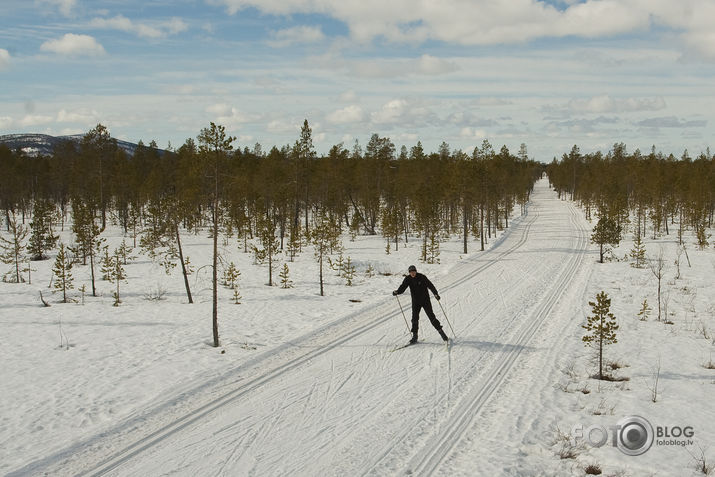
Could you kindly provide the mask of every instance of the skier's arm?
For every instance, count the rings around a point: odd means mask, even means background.
[[[401,294],[405,291],[408,286],[408,277],[405,277],[402,284],[400,286],[395,292],[397,292],[394,294]]]
[[[440,298],[440,297],[438,292],[436,288],[430,280],[426,277],[425,278],[426,282],[428,287],[433,293],[435,297],[439,302]]]

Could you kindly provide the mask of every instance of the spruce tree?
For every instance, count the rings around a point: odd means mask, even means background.
[[[605,245],[611,245],[616,246],[620,243],[621,237],[621,226],[617,224],[617,222],[602,212],[597,224],[594,228],[591,238],[592,242],[599,245],[600,263],[604,262]]]
[[[109,276],[109,281],[116,284],[116,289],[112,296],[115,300],[112,306],[117,306],[121,303],[120,294],[120,282],[126,279],[126,274],[122,262],[120,250],[116,249],[110,259],[111,269]]]
[[[67,291],[73,288],[72,263],[67,256],[65,246],[61,243],[53,268],[53,272],[55,277],[54,286],[55,289],[63,292],[63,303],[67,303]]]
[[[290,272],[287,263],[284,263],[283,267],[279,275],[281,283],[281,288],[285,289],[292,288],[294,283],[290,280],[289,275]]]
[[[593,315],[587,317],[587,323],[581,326],[588,332],[582,339],[586,346],[598,346],[599,364],[599,379],[603,379],[603,347],[617,342],[615,331],[620,327],[616,323],[616,318],[610,311],[611,300],[605,292],[601,291],[596,297],[597,302],[589,302]]]
[[[635,260],[635,264],[630,264],[633,266],[641,269],[646,260],[646,249],[641,239],[640,234],[637,234],[634,243],[633,247],[631,250],[630,255],[633,260]]]
[[[46,252],[54,248],[59,237],[53,233],[52,226],[52,221],[55,210],[54,206],[48,201],[44,200],[36,200],[33,209],[33,219],[30,225],[31,229],[31,235],[28,244],[28,251],[31,256],[31,260],[42,260],[46,258]]]
[[[329,255],[331,251],[337,249],[340,245],[340,226],[335,224],[329,217],[323,215],[319,217],[316,225],[312,229],[309,234],[311,241],[314,246],[314,254],[319,266],[319,273],[320,295],[324,297],[324,261]]]
[[[20,263],[24,262],[24,255],[23,251],[25,246],[23,243],[28,234],[27,230],[22,224],[18,223],[13,213],[8,222],[8,229],[10,233],[10,238],[8,239],[0,236],[0,261],[6,264],[12,264],[14,269],[15,283],[19,283],[23,280],[21,274]],[[13,272],[8,272],[9,276]]]

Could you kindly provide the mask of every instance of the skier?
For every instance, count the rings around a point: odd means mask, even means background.
[[[404,278],[403,282],[398,289],[392,292],[393,297],[403,293],[409,285],[411,293],[412,305],[412,337],[409,344],[417,343],[418,337],[419,310],[424,309],[431,323],[437,330],[444,341],[448,341],[448,337],[443,330],[433,311],[428,292],[428,289],[432,291],[437,301],[441,300],[437,290],[430,280],[425,275],[418,273],[415,265],[410,265],[408,269],[409,274]]]

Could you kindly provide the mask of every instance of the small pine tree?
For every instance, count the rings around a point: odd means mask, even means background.
[[[239,292],[239,290],[237,286],[234,288],[233,299],[234,300],[233,303],[236,304],[241,304],[240,300],[242,297]]]
[[[367,269],[365,273],[368,278],[372,278],[374,276],[375,272],[375,270],[371,263]]]
[[[60,248],[54,264],[53,271],[56,280],[54,282],[54,288],[59,291],[62,291],[63,295],[63,303],[67,303],[67,291],[73,288],[73,279],[71,271],[72,267],[72,263],[67,257],[65,245],[60,243]]]
[[[641,309],[638,313],[638,317],[640,321],[647,321],[648,318],[652,309],[648,304],[646,299],[644,299]]]
[[[113,257],[109,253],[109,247],[105,245],[102,250],[102,254],[100,260],[100,267],[102,274],[102,280],[106,281],[110,281],[112,272],[114,268]]]
[[[230,289],[236,289],[238,285],[238,280],[241,274],[232,261],[229,265],[224,271],[223,276],[223,284]]]
[[[112,306],[117,306],[121,303],[120,296],[120,282],[126,279],[125,271],[122,264],[121,255],[119,249],[116,249],[114,253],[111,257],[111,261],[112,269],[110,273],[110,281],[116,284],[116,289],[113,295],[115,301]]]
[[[33,219],[31,223],[31,235],[28,244],[28,251],[31,256],[31,260],[42,260],[47,258],[45,252],[54,248],[60,236],[54,235],[52,228],[52,219],[55,212],[55,207],[49,201],[41,200],[37,200],[34,205],[33,210]]]
[[[346,286],[352,286],[355,278],[356,272],[356,267],[353,265],[350,257],[348,257],[343,267],[342,277],[346,279]]]
[[[646,249],[641,239],[640,234],[638,234],[635,239],[633,247],[630,252],[630,257],[636,262],[630,265],[637,268],[642,268],[645,263],[646,259]]]
[[[620,243],[622,227],[616,223],[616,221],[606,215],[602,211],[599,220],[593,231],[591,238],[592,242],[599,245],[600,263],[603,263],[606,245],[611,245],[616,246]]]
[[[293,287],[293,283],[289,278],[289,269],[287,263],[284,263],[283,267],[279,275],[281,283],[281,288],[286,289],[291,288]]]
[[[15,283],[19,283],[23,281],[21,274],[20,263],[24,262],[24,255],[23,251],[24,247],[23,243],[28,234],[27,230],[22,224],[18,223],[13,213],[8,223],[8,228],[10,232],[10,240],[0,236],[0,261],[6,264],[12,264],[14,267]],[[7,275],[12,275],[11,270]],[[28,265],[28,272],[30,268]]]
[[[610,311],[611,300],[605,292],[601,291],[596,297],[597,301],[588,303],[592,308],[593,315],[587,317],[587,323],[581,326],[589,333],[582,337],[585,346],[591,346],[598,345],[599,363],[599,379],[603,380],[603,347],[617,342],[615,331],[619,328],[616,322],[616,317]]]
[[[130,255],[130,254],[133,250],[132,248],[127,245],[125,240],[123,240],[120,245],[119,250],[119,252],[122,258],[123,264],[126,265],[128,264],[128,261],[133,261],[136,257]]]
[[[330,268],[337,272],[336,276],[341,276],[343,272],[344,268],[345,261],[342,253],[341,252],[334,262],[330,257],[327,257],[328,264]]]

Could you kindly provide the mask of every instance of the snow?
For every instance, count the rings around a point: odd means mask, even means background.
[[[469,255],[462,254],[460,236],[443,243],[439,265],[420,264],[418,238],[387,256],[380,237],[344,237],[345,253],[358,267],[358,279],[352,288],[330,271],[323,298],[319,296],[317,264],[308,248],[288,267],[296,288],[267,287],[267,267],[255,265],[234,238],[223,245],[223,256],[241,269],[241,305],[232,304],[232,290],[220,289],[219,329],[223,346],[211,347],[211,294],[208,268],[200,269],[191,279],[196,304],[188,305],[178,267],[169,275],[143,255],[127,266],[128,282],[121,284],[122,306],[112,307],[113,284],[99,281],[100,297],[85,297],[85,303],[62,304],[51,296],[51,308],[39,307],[39,289],[47,296],[52,260],[33,263],[33,286],[0,283],[0,327],[3,391],[0,396],[0,473],[14,475],[397,475],[571,475],[596,462],[607,475],[696,475],[691,454],[715,441],[715,416],[707,398],[715,385],[715,371],[704,367],[715,345],[702,334],[715,335],[713,272],[715,259],[712,249],[697,251],[687,235],[691,268],[681,262],[681,279],[673,280],[676,243],[672,235],[645,242],[651,256],[661,244],[669,265],[664,282],[672,324],[635,318],[644,297],[654,309],[656,285],[648,270],[631,268],[626,260],[597,264],[598,253],[588,240],[592,226],[572,203],[557,199],[545,180],[538,182],[526,215],[510,219],[510,227],[482,253],[473,239]],[[694,426],[696,444],[686,447],[655,446],[642,456],[628,456],[610,445],[599,448],[583,446],[575,459],[559,459],[554,434],[556,427],[567,434],[575,424],[609,426],[630,414],[643,416],[655,426]],[[413,263],[435,283],[457,339],[449,351],[422,314],[419,344],[394,352],[389,351],[409,338],[401,312],[390,292],[399,285],[403,271]],[[606,347],[605,358],[628,366],[616,372],[631,379],[620,383],[591,380],[593,352],[580,341],[590,302],[601,289],[607,291],[620,326],[617,344]],[[184,234],[185,252],[197,268],[210,263],[209,238]],[[661,393],[656,403],[650,402],[653,368],[660,358]],[[122,241],[121,229],[110,227],[110,243],[113,248]],[[77,286],[88,281],[86,266],[74,269]],[[147,300],[145,294],[164,288],[165,300]],[[633,243],[626,240],[613,254],[622,258]],[[436,314],[451,335],[441,307],[433,300]],[[409,294],[399,297],[409,319]],[[370,264],[377,272],[371,279],[363,274]],[[704,455],[715,462],[711,448]],[[592,415],[600,407],[606,415]]]

